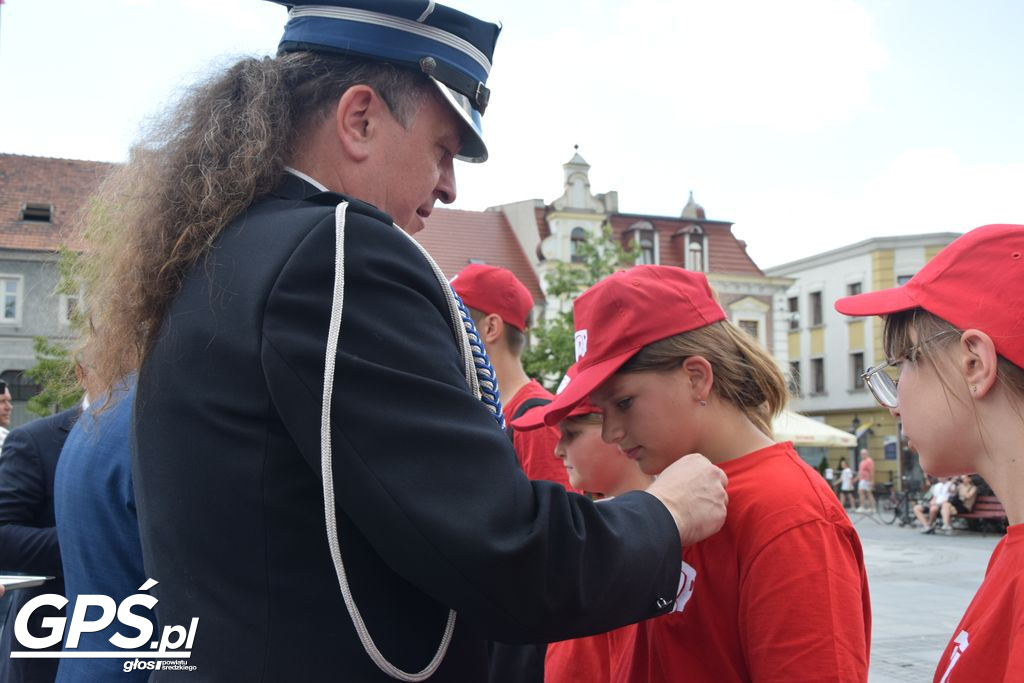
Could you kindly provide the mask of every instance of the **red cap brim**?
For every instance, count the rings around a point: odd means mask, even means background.
[[[552,426],[557,424],[570,414],[573,410],[635,354],[640,349],[632,349],[602,361],[579,372],[573,380],[549,404],[533,409],[511,423],[513,428],[520,431],[528,431],[545,425]]]
[[[885,315],[918,307],[920,305],[912,297],[907,284],[899,287],[875,291],[838,299],[834,305],[835,309],[842,314],[849,316],[862,316]]]

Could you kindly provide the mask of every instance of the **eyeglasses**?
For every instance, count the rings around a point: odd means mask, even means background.
[[[883,370],[890,367],[896,368],[905,360],[914,357],[924,345],[943,336],[951,334],[961,334],[955,330],[945,330],[917,343],[897,359],[889,360],[879,365],[868,368],[861,376],[877,402],[884,407],[893,409],[898,408],[897,381]]]

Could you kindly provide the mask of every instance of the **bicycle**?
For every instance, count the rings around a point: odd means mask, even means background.
[[[914,501],[908,482],[907,477],[903,477],[903,490],[898,492],[893,490],[893,483],[884,484],[888,494],[880,497],[878,501],[879,515],[882,521],[890,525],[899,520],[901,526],[913,525],[914,519],[912,512]]]

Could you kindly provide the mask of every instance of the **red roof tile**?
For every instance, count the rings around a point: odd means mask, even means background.
[[[114,168],[115,164],[103,162],[0,154],[0,248],[42,251],[54,251],[67,243],[76,215],[105,176]],[[51,222],[22,220],[22,209],[25,204],[52,204]]]
[[[437,262],[446,276],[450,278],[459,272],[474,259],[492,265],[507,268],[528,287],[537,305],[545,301],[538,279],[503,213],[499,211],[467,211],[437,208],[426,221],[426,227],[415,236]]]
[[[699,224],[704,230],[707,240],[709,272],[763,276],[763,272],[747,254],[745,244],[736,238],[731,231],[731,223],[711,220],[697,221],[690,219],[650,216],[639,214],[617,214],[610,217],[614,235],[621,238],[624,232],[636,223],[646,221],[653,225],[659,236],[659,262],[664,265],[682,265],[684,261],[683,255],[684,241],[682,235],[674,237],[678,231],[692,225]]]

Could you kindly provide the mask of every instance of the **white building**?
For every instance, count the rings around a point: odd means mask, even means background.
[[[875,238],[767,269],[766,275],[795,278],[795,282],[787,291],[778,318],[787,320],[789,371],[794,399],[791,408],[809,415],[822,416],[827,423],[838,428],[857,432],[862,447],[869,447],[876,461],[876,480],[883,481],[895,480],[901,470],[909,474],[916,466],[916,457],[898,466],[898,423],[888,412],[877,405],[861,378],[865,369],[885,361],[882,346],[882,320],[878,318],[847,318],[834,309],[834,302],[843,296],[889,288],[906,282],[941,249],[958,237],[958,233],[932,233],[917,235]],[[830,463],[853,454],[841,451],[829,454]]]

